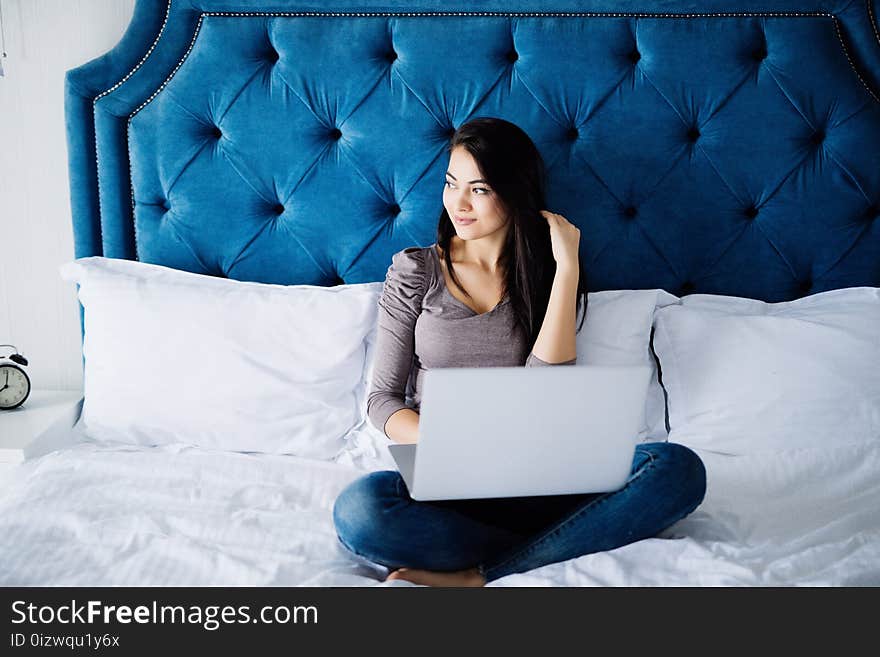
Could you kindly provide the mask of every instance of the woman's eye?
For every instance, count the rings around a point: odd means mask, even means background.
[[[474,188],[474,192],[480,192],[488,194],[489,192],[490,191],[486,188]]]
[[[454,186],[451,182],[447,180],[444,184],[450,188],[453,188]]]

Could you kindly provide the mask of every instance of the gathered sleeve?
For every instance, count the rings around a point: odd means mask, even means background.
[[[427,287],[427,278],[424,249],[411,247],[392,255],[392,263],[388,269],[382,292],[378,301],[378,317],[373,376],[367,401],[367,415],[374,427],[384,432],[385,423],[392,414],[409,406],[405,403],[407,384],[412,367],[415,350],[415,324],[421,312],[422,301]]]

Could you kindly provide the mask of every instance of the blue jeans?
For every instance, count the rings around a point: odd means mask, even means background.
[[[609,550],[653,536],[694,511],[703,500],[706,486],[705,468],[699,457],[687,447],[672,442],[642,443],[637,445],[629,478],[621,489],[608,493],[520,497],[421,502],[412,499],[398,471],[375,471],[354,481],[341,492],[334,505],[333,516],[339,541],[350,551],[393,570],[402,566],[441,572],[477,568],[487,582],[512,574],[600,551]]]

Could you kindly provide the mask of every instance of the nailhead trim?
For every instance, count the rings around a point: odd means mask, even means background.
[[[158,95],[172,79],[191,53],[206,17],[226,17],[241,18],[264,17],[472,17],[508,17],[512,18],[529,17],[622,18],[677,19],[754,17],[765,18],[831,18],[843,51],[853,71],[867,92],[879,104],[880,98],[873,91],[856,68],[843,39],[839,20],[835,15],[825,12],[726,12],[704,13],[652,13],[630,12],[202,12],[187,50],[172,71],[155,91],[128,116],[126,127],[129,161],[129,172],[136,257],[139,257],[133,179],[131,168],[130,127],[132,119]],[[158,41],[159,36],[138,65],[124,79],[102,94],[110,93],[128,79],[149,56]],[[871,6],[871,0],[866,0],[872,25],[880,43]],[[160,36],[169,18],[171,1],[169,0]]]
[[[169,20],[172,0],[167,0],[165,16],[159,32],[153,41],[148,50],[137,64],[120,80],[108,89],[100,93],[92,100],[93,110],[93,125],[96,117],[97,102],[102,98],[116,90],[130,78],[146,61],[152,53],[162,36]],[[102,248],[102,255],[104,251],[103,242],[102,222],[100,218],[103,214],[101,203],[100,164],[100,158],[98,146],[98,135],[97,126],[94,126],[95,164],[96,181],[99,204],[99,228]],[[129,152],[129,162],[131,161]],[[134,219],[133,213],[131,218]],[[132,199],[132,207],[134,203]]]
[[[699,14],[645,13],[591,12],[203,12],[200,17],[192,39],[186,52],[171,73],[154,93],[129,115],[129,121],[161,92],[190,54],[201,28],[204,18],[209,17],[395,17],[477,17],[481,16],[504,17],[548,17],[627,18],[664,18],[675,19],[733,17],[805,17],[809,18],[822,17],[836,19],[832,14],[821,12],[708,13]]]
[[[192,39],[186,52],[170,74],[155,92],[129,115],[129,121],[161,92],[188,57],[195,43],[205,17],[401,17],[456,17],[467,16],[518,17],[576,17],[599,18],[654,18],[677,19],[733,17],[810,18],[823,17],[833,19],[839,40],[851,67],[872,97],[880,103],[880,98],[872,91],[856,69],[843,40],[838,18],[832,14],[824,12],[731,12],[674,14],[670,13],[596,12],[203,12],[200,17]],[[870,12],[870,0],[867,0]]]
[[[208,14],[204,13],[200,15],[197,25],[190,43],[186,51],[175,67],[153,94],[132,112],[128,118],[129,124],[134,116],[138,113],[156,97],[165,87],[176,74],[179,69],[187,59],[194,46],[201,29],[204,19]]]
[[[223,17],[382,17],[432,17],[460,17],[464,16],[519,17],[599,17],[629,18],[631,17],[668,18],[747,17],[832,17],[832,14],[824,12],[752,12],[680,13],[609,12],[204,12],[202,16]]]
[[[133,181],[130,130],[132,119],[163,90],[186,60],[193,48],[201,29],[205,15],[204,12],[199,18],[197,25],[190,43],[188,49],[172,71],[156,91],[130,114],[126,122],[126,140],[128,153],[129,167],[129,179],[131,194],[131,206],[132,210],[131,215],[133,226],[135,242],[135,255],[136,259],[140,260],[137,226],[137,221],[135,211],[136,206]]]
[[[129,178],[131,206],[131,216],[135,245],[135,260],[140,261],[138,237],[137,221],[135,213],[135,198],[133,180],[133,174],[131,170],[131,164],[132,160],[131,153],[130,124],[130,118],[126,123],[126,144],[129,166]],[[170,201],[166,196],[166,201]]]
[[[108,94],[113,92],[123,84],[143,65],[153,52],[166,28],[170,15],[172,0],[167,0],[165,17],[159,32],[154,40],[145,54],[133,69],[114,85],[108,89],[100,93],[94,100],[96,101]]]
[[[880,103],[880,97],[878,97],[870,87],[856,68],[843,39],[839,20],[834,16],[834,23],[839,40],[843,51],[853,71],[867,92],[876,102]]]
[[[876,18],[873,11],[873,5],[872,0],[866,0],[866,4],[869,18],[875,37],[880,46],[880,31],[878,31],[878,27]]]

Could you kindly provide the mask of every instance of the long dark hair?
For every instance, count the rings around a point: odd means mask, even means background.
[[[499,118],[484,117],[474,119],[460,126],[452,136],[448,149],[449,154],[455,147],[463,147],[474,159],[482,176],[494,191],[509,220],[509,225],[500,263],[505,273],[505,291],[509,297],[516,321],[524,331],[531,352],[545,317],[556,269],[548,222],[539,212],[546,209],[544,160],[529,136],[515,124]],[[454,283],[470,298],[469,294],[456,277],[451,257],[451,239],[457,233],[444,206],[438,221],[437,243],[442,249],[447,269]],[[583,309],[578,332],[582,326],[586,315],[587,294],[586,277],[579,256],[578,260],[579,274],[576,313]]]

